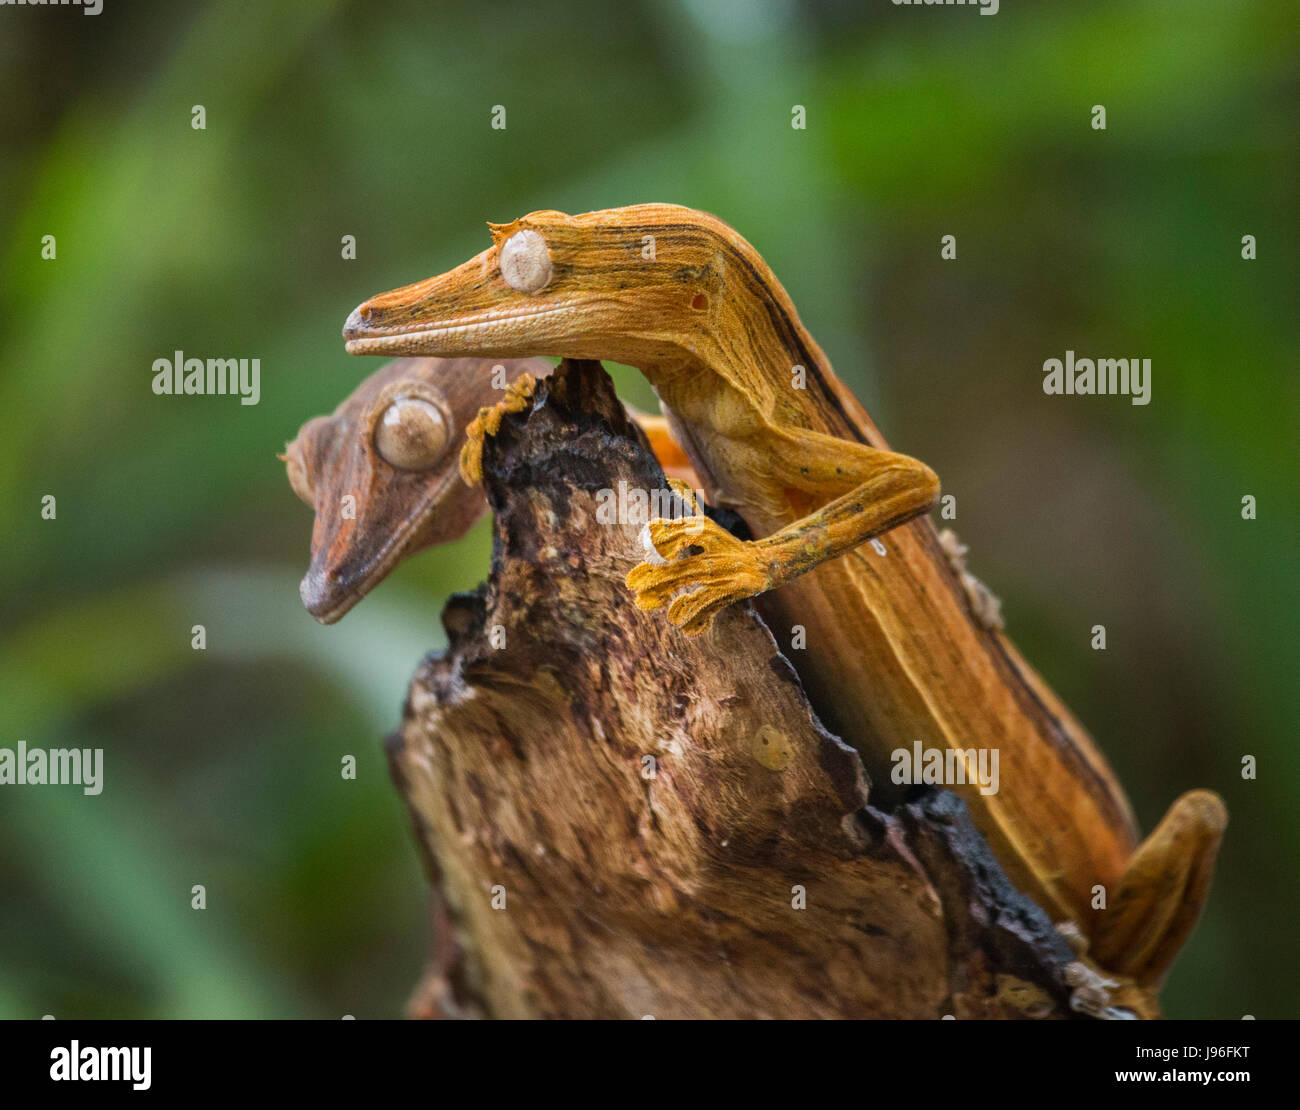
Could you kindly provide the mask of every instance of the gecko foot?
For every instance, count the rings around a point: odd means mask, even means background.
[[[685,480],[669,476],[667,480],[669,487],[681,497],[692,515],[703,515],[704,510],[693,488]]]
[[[1063,969],[1066,986],[1071,988],[1070,1005],[1073,1010],[1102,1020],[1131,1019],[1154,1019],[1159,1017],[1159,1009],[1153,993],[1125,976],[1110,977],[1094,964],[1089,955],[1090,942],[1076,922],[1066,920],[1055,924],[1056,931],[1067,943],[1077,958]]]
[[[657,519],[648,522],[646,534],[657,555],[672,562],[656,564],[647,560],[628,573],[625,584],[634,592],[636,605],[643,610],[655,610],[669,603],[667,618],[690,636],[707,631],[717,613],[729,605],[770,589],[772,582],[765,563],[755,556],[749,543],[736,538],[706,516],[698,515],[675,520]],[[692,548],[702,549],[697,553],[681,554]]]
[[[504,416],[522,411],[528,406],[536,387],[536,380],[532,374],[524,373],[508,386],[501,401],[492,406],[483,407],[466,429],[466,441],[460,454],[460,472],[465,482],[470,485],[476,485],[482,482],[482,453],[485,437],[497,435]]]
[[[1073,1010],[1101,1020],[1134,1020],[1140,1016],[1133,1010],[1114,1004],[1113,991],[1122,985],[1119,981],[1105,977],[1082,961],[1076,961],[1066,966],[1064,973],[1065,984],[1071,988],[1070,1005]]]
[[[1055,925],[1056,931],[1067,943],[1075,954],[1081,958],[1087,955],[1089,947],[1088,939],[1076,922],[1069,920],[1063,920]]]

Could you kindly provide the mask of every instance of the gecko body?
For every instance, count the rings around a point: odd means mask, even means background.
[[[348,351],[357,354],[506,358],[537,354],[618,361],[636,367],[651,381],[711,503],[738,511],[757,540],[741,541],[706,519],[652,521],[648,534],[659,557],[632,569],[627,580],[642,608],[658,608],[690,635],[706,632],[720,608],[753,595],[779,637],[797,625],[805,630],[806,649],[790,653],[820,717],[860,751],[878,797],[889,800],[891,755],[918,742],[943,752],[998,748],[1003,772],[998,793],[955,785],[1013,881],[1053,915],[1079,922],[1100,965],[1156,987],[1200,914],[1226,816],[1221,800],[1207,790],[1185,793],[1141,845],[1128,800],[1092,739],[972,597],[926,514],[938,496],[938,479],[922,462],[894,452],[803,325],[785,291],[752,245],[714,216],[673,205],[651,204],[576,215],[544,210],[492,228],[493,246],[451,271],[372,298],[352,313],[343,329]]]

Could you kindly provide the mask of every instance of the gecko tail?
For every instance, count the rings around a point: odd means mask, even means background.
[[[1143,986],[1158,988],[1197,922],[1208,896],[1216,855],[1229,817],[1221,797],[1209,790],[1194,790],[1179,796],[1156,828],[1136,850],[1099,920],[1093,937],[1092,954],[1102,967],[1131,978]]]

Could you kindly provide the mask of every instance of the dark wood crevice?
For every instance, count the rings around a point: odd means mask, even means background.
[[[637,610],[622,578],[643,556],[639,524],[607,525],[595,520],[596,492],[618,486],[660,490],[668,484],[598,363],[571,362],[539,385],[531,410],[508,418],[484,450],[485,484],[497,524],[490,579],[480,590],[451,599],[443,616],[450,647],[423,660],[411,684],[402,724],[387,746],[394,780],[409,807],[435,898],[435,951],[410,1009],[421,1016],[576,1017],[1067,1017],[1072,1015],[1063,970],[1076,956],[1040,908],[1013,888],[954,794],[928,789],[887,811],[872,807],[860,757],[820,725],[790,664],[750,604],[731,606],[702,637],[686,638],[659,613]],[[646,755],[655,759],[655,777],[642,777]],[[505,908],[493,908],[493,888],[504,889]]]

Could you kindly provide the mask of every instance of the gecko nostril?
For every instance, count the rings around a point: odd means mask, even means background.
[[[691,302],[691,308],[698,311],[705,309],[708,305],[708,299],[704,294],[700,293],[694,296]]]
[[[358,338],[368,329],[375,326],[376,312],[367,305],[362,305],[352,310],[345,323],[343,331],[344,338],[348,340]]]

